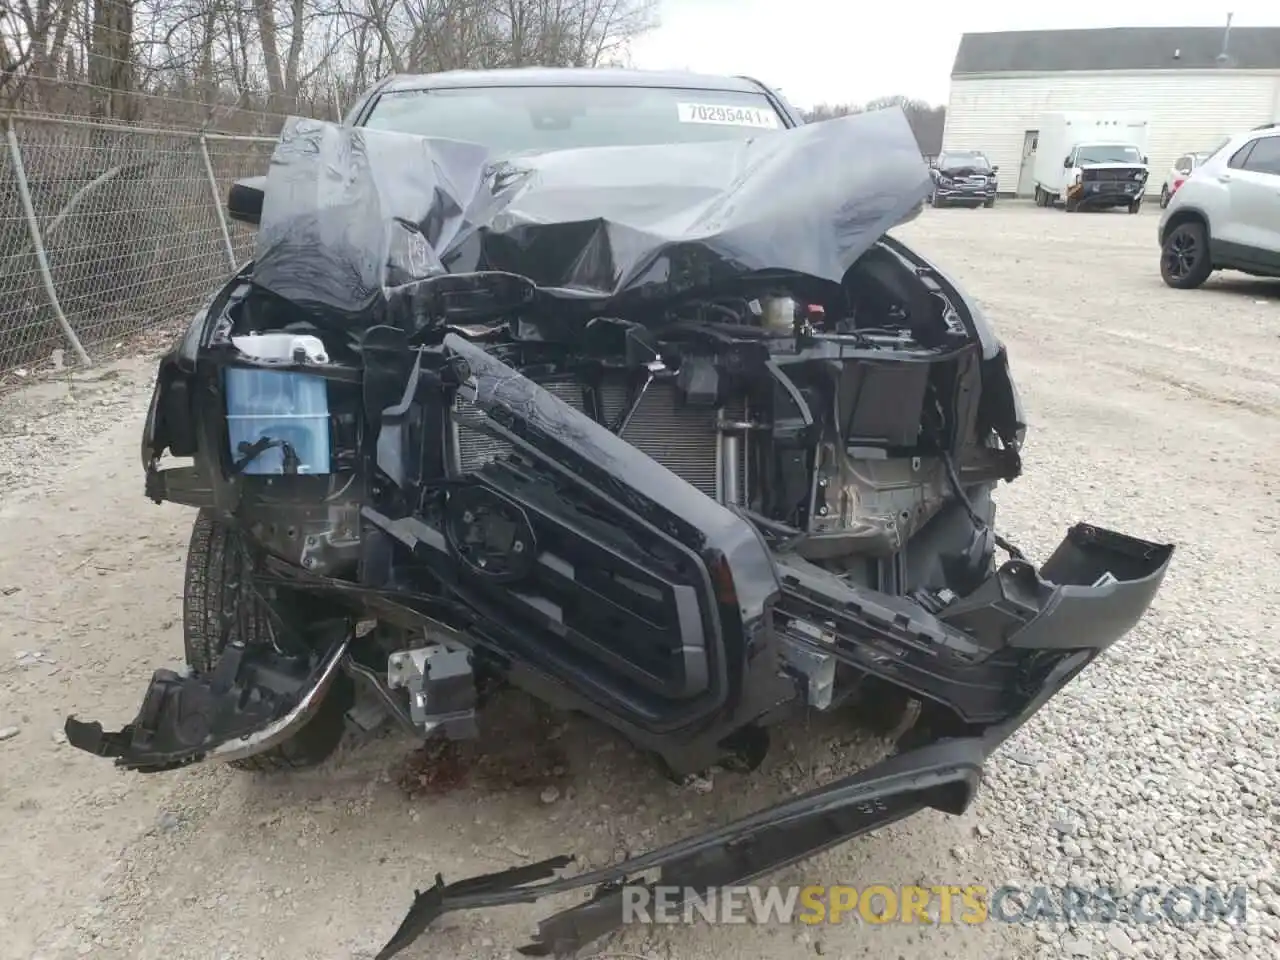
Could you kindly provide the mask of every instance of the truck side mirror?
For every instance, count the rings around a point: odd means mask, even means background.
[[[260,223],[264,197],[266,176],[258,176],[235,181],[229,191],[227,205],[227,211],[232,220],[253,225]]]
[[[992,173],[998,173],[999,169],[998,165],[994,166],[992,166],[991,169]]]
[[[1143,155],[1141,159],[1143,165],[1148,165],[1149,161],[1147,156]]]
[[[1068,155],[1068,157],[1064,159],[1063,165],[1064,169],[1068,169],[1072,167],[1071,159]]]

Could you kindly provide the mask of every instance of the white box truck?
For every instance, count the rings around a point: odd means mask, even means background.
[[[1068,211],[1124,206],[1132,213],[1138,213],[1149,174],[1146,152],[1149,121],[1145,116],[1125,112],[1097,113],[1047,113],[1040,121],[1033,168],[1036,204],[1040,206],[1062,205]]]

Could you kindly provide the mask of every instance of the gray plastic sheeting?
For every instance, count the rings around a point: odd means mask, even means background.
[[[623,316],[667,299],[721,289],[746,276],[779,273],[838,283],[852,263],[890,228],[919,208],[932,183],[906,118],[896,107],[775,132],[749,139],[670,145],[588,148],[502,158],[480,145],[292,118],[285,125],[266,180],[254,275],[254,284],[305,308],[324,324],[363,328],[380,322],[419,328],[441,316],[440,299],[486,288],[508,304],[546,297],[590,301],[592,311],[609,310]]]

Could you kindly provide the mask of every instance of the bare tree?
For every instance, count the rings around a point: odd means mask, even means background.
[[[823,103],[804,113],[806,122],[815,122],[832,119],[863,112],[863,107],[851,104],[845,104],[831,105]]]
[[[92,93],[92,111],[95,116],[108,118],[129,120],[135,117],[134,103],[130,95],[134,87],[133,27],[133,0],[94,0],[92,33],[89,55],[89,83]]]
[[[387,73],[520,66],[597,66],[622,60],[631,40],[656,25],[656,0],[91,0],[87,17],[83,0],[0,0],[0,96],[19,108],[166,124],[202,124],[240,132],[273,133],[284,115],[297,112],[333,119],[364,89]]]
[[[898,107],[905,113],[923,155],[935,156],[940,152],[947,108],[941,105],[933,106],[924,101],[899,95],[875,98],[862,106],[849,104],[832,105],[820,104],[805,114],[806,122],[815,122],[867,111]]]
[[[27,76],[52,76],[62,58],[76,5],[66,0],[36,0],[34,5],[28,0],[16,0],[11,5],[0,1],[0,96],[10,103],[16,99]]]

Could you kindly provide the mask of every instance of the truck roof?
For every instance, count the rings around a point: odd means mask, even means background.
[[[489,70],[458,70],[427,74],[396,74],[387,79],[380,88],[382,92],[461,88],[469,87],[558,86],[662,87],[735,92],[762,92],[767,89],[763,83],[747,77],[709,75],[690,72],[654,71],[619,68],[548,68],[532,67]]]

